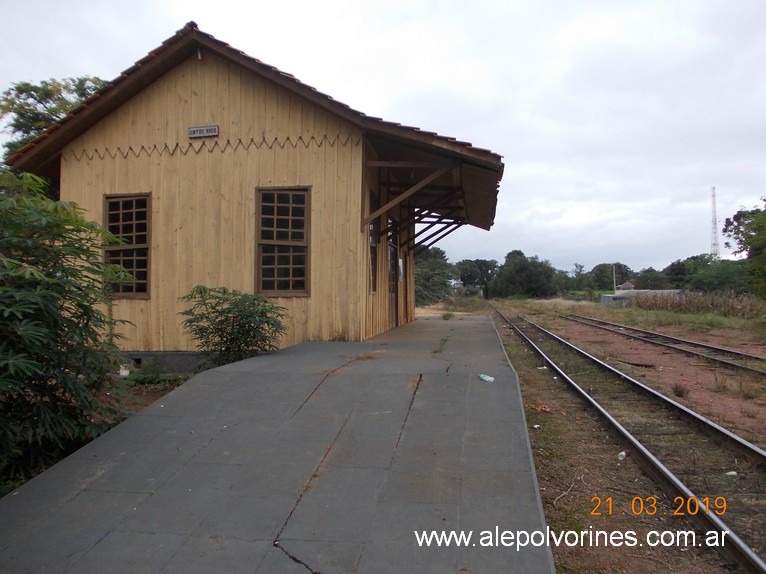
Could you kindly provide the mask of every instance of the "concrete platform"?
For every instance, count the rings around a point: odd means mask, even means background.
[[[555,570],[548,546],[517,548],[497,544],[496,533],[545,530],[517,377],[508,362],[490,318],[470,317],[462,319],[423,318],[364,343],[309,343],[204,372],[17,490],[0,500],[0,572],[91,573],[365,573],[549,573]],[[418,545],[414,531],[473,532],[468,545]],[[478,379],[480,372],[494,376],[494,383]]]

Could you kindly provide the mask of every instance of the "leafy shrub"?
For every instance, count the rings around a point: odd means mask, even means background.
[[[280,337],[285,331],[281,321],[284,317],[286,309],[276,305],[265,297],[243,293],[223,287],[215,288],[196,286],[186,295],[180,297],[179,301],[192,303],[191,308],[178,313],[185,317],[182,324],[186,331],[190,334],[209,363],[218,366],[255,356],[258,352],[276,349]]]
[[[111,338],[115,324],[104,311],[111,303],[102,285],[114,283],[122,277],[117,268],[103,263],[102,248],[109,235],[96,224],[86,220],[79,209],[70,203],[50,200],[42,193],[46,183],[28,173],[18,178],[0,170],[0,443],[0,472],[6,480],[22,479],[72,451],[111,426],[115,412],[99,403],[97,395],[107,381],[116,347]]]

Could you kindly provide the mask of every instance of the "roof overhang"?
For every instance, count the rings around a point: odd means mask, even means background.
[[[432,229],[451,232],[463,225],[471,225],[488,231],[494,223],[497,203],[498,187],[503,171],[503,163],[488,163],[467,155],[437,147],[420,147],[398,139],[373,135],[368,139],[377,153],[376,159],[367,161],[367,167],[380,169],[383,175],[379,178],[392,200],[378,211],[382,212],[387,207],[397,204],[407,207],[419,229],[419,243],[426,239],[431,244],[443,237],[438,234],[432,237],[423,233]],[[376,217],[379,213],[372,213],[368,219]]]

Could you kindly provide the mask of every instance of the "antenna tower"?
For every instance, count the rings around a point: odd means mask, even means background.
[[[712,209],[711,245],[710,254],[715,260],[720,259],[720,251],[718,237],[718,223],[716,211],[716,189],[713,185],[711,189]]]

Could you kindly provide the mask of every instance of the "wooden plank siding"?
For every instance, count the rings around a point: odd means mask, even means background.
[[[286,346],[309,340],[360,340],[389,329],[386,290],[385,251],[378,259],[379,296],[370,297],[368,233],[360,230],[364,139],[360,130],[297,96],[229,62],[203,51],[201,60],[193,56],[164,75],[66,146],[61,155],[61,198],[76,202],[101,224],[105,194],[152,193],[151,297],[147,300],[119,300],[114,307],[114,318],[132,321],[120,329],[128,339],[120,344],[124,350],[159,351],[194,350],[193,342],[181,331],[178,298],[196,285],[222,286],[247,292],[255,292],[257,227],[256,188],[305,185],[311,193],[310,274],[310,297],[275,297],[274,302],[288,308],[288,334],[280,344]],[[188,127],[218,124],[219,137],[189,140]],[[407,320],[409,311],[404,309],[399,321]]]

